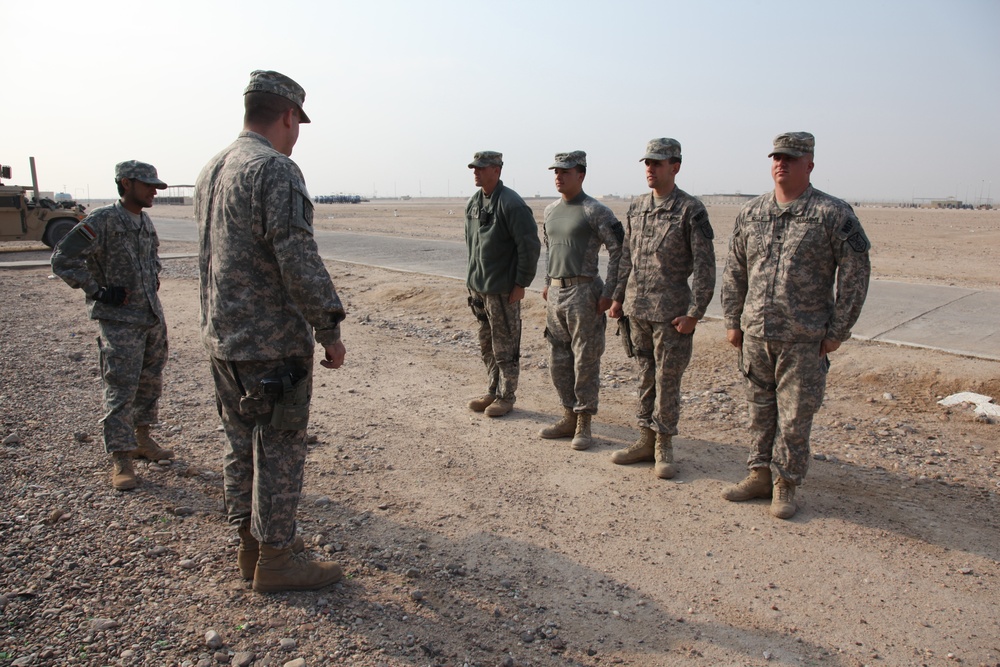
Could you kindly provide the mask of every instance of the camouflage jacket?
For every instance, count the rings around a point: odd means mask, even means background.
[[[481,188],[470,198],[466,206],[465,236],[468,253],[467,288],[485,294],[507,294],[517,285],[528,287],[534,279],[541,250],[537,226],[531,210],[519,195],[499,181],[491,197],[485,198]]]
[[[585,193],[582,192],[568,203],[561,198],[545,207],[543,232],[546,251],[546,285],[550,284],[550,278],[565,278],[579,276],[598,277],[598,256],[602,244],[608,249],[609,259],[602,296],[611,298],[617,286],[622,247],[623,231],[622,226],[610,209]],[[554,269],[562,266],[562,271]]]
[[[312,356],[316,342],[327,346],[341,339],[339,323],[346,314],[317,248],[313,234],[313,207],[300,170],[292,160],[274,149],[262,135],[244,130],[234,143],[213,158],[202,170],[196,182],[194,197],[195,216],[199,227],[201,330],[203,341],[212,357],[229,360],[275,360],[293,356]]]
[[[827,338],[840,341],[847,340],[864,304],[870,279],[869,242],[851,207],[847,203],[810,187],[784,212],[778,207],[773,191],[747,202],[737,217],[729,248],[722,290],[723,310],[727,329],[738,329],[754,337],[792,342],[814,342]]]
[[[625,314],[648,321],[669,322],[681,315],[702,319],[713,296],[716,277],[715,256],[713,242],[714,235],[705,207],[693,197],[677,187],[661,205],[655,206],[652,192],[642,195],[632,202],[627,214],[619,280],[614,299],[623,303]]]
[[[163,311],[157,294],[161,264],[158,256],[159,240],[149,216],[141,211],[138,226],[119,202],[111,205],[95,209],[58,243],[51,258],[52,271],[73,288],[82,289],[85,294],[90,317],[96,319],[148,325],[163,319]],[[119,306],[101,303],[92,298],[100,287],[122,286],[128,293],[128,302]]]

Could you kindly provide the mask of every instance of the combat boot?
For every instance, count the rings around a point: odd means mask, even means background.
[[[570,446],[575,450],[585,450],[591,447],[593,443],[591,428],[592,415],[588,413],[579,413],[577,417],[575,433]]]
[[[641,427],[639,437],[637,441],[631,445],[625,448],[617,450],[611,454],[611,461],[616,464],[623,465],[650,461],[654,461],[654,451],[655,433],[652,429],[645,427]]]
[[[795,495],[796,485],[785,479],[779,477],[774,484],[772,501],[770,510],[772,515],[780,519],[789,519],[797,512],[797,506],[794,499]]]
[[[253,590],[263,593],[286,591],[316,590],[337,582],[342,578],[342,570],[336,563],[328,562],[310,561],[305,553],[294,553],[291,547],[280,549],[262,543],[259,547],[259,556],[253,578]]]
[[[497,398],[497,399],[487,406],[484,410],[485,415],[491,417],[501,417],[511,412],[514,402],[512,399]]]
[[[495,395],[487,394],[473,399],[468,402],[468,408],[476,412],[482,412],[496,400]]]
[[[675,476],[677,471],[673,459],[672,436],[660,433],[656,433],[656,438],[654,456],[655,460],[654,473],[658,478],[665,479],[670,479]]]
[[[748,476],[739,483],[725,487],[722,492],[722,497],[727,500],[737,502],[758,498],[769,498],[772,494],[772,476],[769,468],[757,467],[750,470]]]
[[[568,408],[564,407],[564,413],[562,418],[556,423],[542,429],[539,432],[540,437],[548,439],[571,437],[575,434],[578,422],[577,415],[572,408]]]
[[[151,461],[157,461],[167,459],[173,459],[175,455],[171,450],[161,448],[155,440],[150,435],[150,425],[140,425],[135,427],[135,434],[138,445],[132,452],[133,458],[144,458]]]
[[[239,568],[242,578],[249,581],[254,579],[255,570],[259,557],[259,542],[252,534],[248,526],[239,526],[238,531],[240,542],[237,557]],[[304,539],[297,534],[291,546],[293,553],[302,553],[305,548]]]
[[[124,452],[114,452],[112,455],[113,468],[112,485],[116,490],[130,490],[136,488],[138,482],[135,473],[132,460],[131,452],[126,451]]]

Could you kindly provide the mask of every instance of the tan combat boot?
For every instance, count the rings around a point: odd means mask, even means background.
[[[539,432],[540,437],[548,439],[571,437],[576,433],[577,423],[578,422],[577,415],[572,408],[564,408],[564,413],[562,418],[556,423],[542,429]]]
[[[134,471],[131,453],[130,451],[112,453],[113,470],[112,481],[112,486],[117,490],[130,490],[136,488],[138,482]]]
[[[491,417],[500,417],[510,413],[513,407],[514,401],[502,398],[498,398],[484,409],[485,415]]]
[[[138,445],[132,452],[133,458],[144,458],[151,461],[157,461],[167,459],[173,459],[175,455],[171,450],[161,448],[155,440],[150,435],[150,425],[140,425],[135,427],[135,434]]]
[[[252,535],[248,526],[239,526],[238,531],[240,542],[238,553],[238,565],[242,578],[249,581],[253,580],[257,563],[259,558],[259,541]],[[291,546],[293,553],[302,553],[305,548],[304,539],[297,534]]]
[[[722,497],[727,500],[737,502],[758,498],[769,498],[772,494],[772,476],[769,468],[758,467],[751,469],[747,477],[739,483],[725,487],[722,492]]]
[[[616,464],[623,465],[650,461],[654,461],[654,452],[655,432],[651,429],[642,427],[637,441],[631,445],[625,448],[617,450],[611,454],[611,461]]]
[[[490,394],[486,394],[482,396],[472,399],[468,403],[468,408],[476,412],[482,412],[496,400],[495,396]]]
[[[677,471],[673,461],[672,437],[661,433],[657,433],[656,438],[654,456],[655,460],[654,473],[658,478],[665,479],[670,479],[674,477]]]
[[[592,415],[587,413],[579,413],[577,417],[575,433],[570,446],[575,450],[585,450],[591,447],[593,443],[591,428]]]
[[[253,590],[264,593],[285,591],[316,590],[337,582],[342,578],[342,570],[336,563],[328,562],[310,561],[305,553],[294,553],[292,547],[278,549],[262,543],[259,547],[260,553],[253,578]]]
[[[780,519],[789,519],[796,513],[797,507],[794,497],[795,495],[796,485],[783,478],[779,477],[776,481],[773,488],[773,496],[770,510],[773,516]]]

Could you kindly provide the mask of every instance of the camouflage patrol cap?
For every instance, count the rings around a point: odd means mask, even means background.
[[[815,139],[813,135],[807,132],[790,132],[780,134],[774,138],[772,152],[768,154],[768,158],[776,154],[785,154],[794,157],[800,157],[806,154],[814,154]]]
[[[300,85],[290,78],[276,71],[256,70],[251,73],[251,79],[243,94],[254,92],[263,92],[275,94],[294,102],[298,107],[300,114],[300,123],[307,123],[311,122],[304,109],[305,91]]]
[[[583,151],[573,151],[566,153],[556,153],[553,165],[548,169],[569,169],[577,166],[585,168],[587,167],[586,153]]]
[[[135,160],[128,160],[116,164],[115,169],[115,178],[116,182],[123,178],[127,178],[140,181],[149,185],[153,185],[158,189],[165,189],[169,186],[158,178],[157,171],[153,165]]]
[[[666,160],[674,158],[681,159],[681,145],[677,140],[670,138],[658,138],[648,141],[646,148],[646,154],[639,161],[650,160]]]
[[[478,168],[492,166],[503,167],[502,157],[502,153],[494,151],[481,151],[475,153],[473,160],[468,166],[470,168]]]

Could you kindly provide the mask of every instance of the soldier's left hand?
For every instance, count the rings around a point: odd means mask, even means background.
[[[693,333],[696,327],[698,319],[687,316],[680,316],[673,319],[671,323],[680,334],[689,334]]]
[[[525,292],[525,288],[519,285],[515,285],[511,291],[508,300],[508,304],[513,304],[518,302],[523,299]]]
[[[320,362],[323,367],[331,369],[336,369],[342,366],[344,362],[346,354],[346,348],[342,341],[337,342],[325,347],[325,358]]]
[[[598,302],[597,307],[597,313],[603,313],[607,311],[611,308],[613,301],[610,297],[601,297]]]
[[[835,352],[841,345],[841,341],[836,340],[832,339],[824,339],[821,344],[820,349],[820,357],[824,356],[829,353]]]

